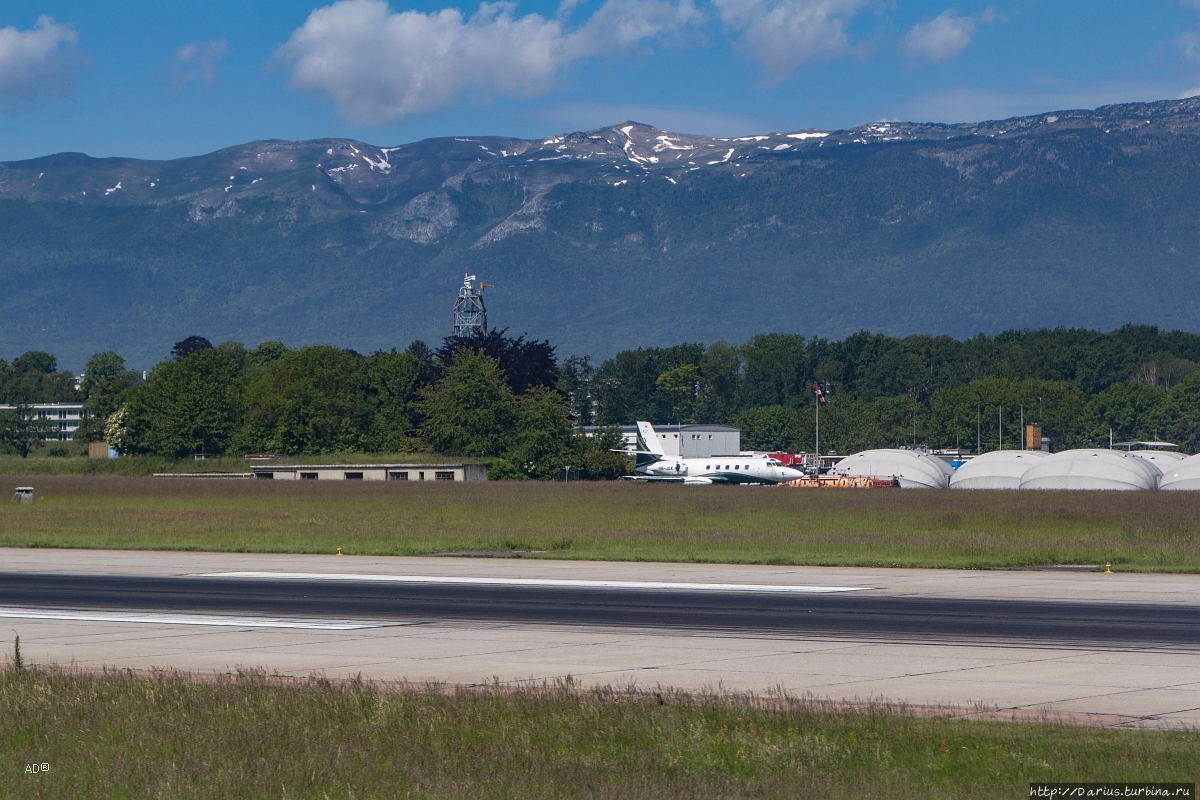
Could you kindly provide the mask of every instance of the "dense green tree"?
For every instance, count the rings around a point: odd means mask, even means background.
[[[629,466],[629,457],[623,452],[624,446],[623,432],[619,426],[606,426],[598,431],[593,438],[583,439],[584,449],[582,475],[586,480],[615,480],[627,474]]]
[[[247,451],[307,454],[363,451],[370,437],[375,411],[365,392],[368,381],[367,360],[330,346],[315,346],[287,352],[250,374],[245,380],[243,398],[245,413],[243,426],[237,437],[237,449]]]
[[[240,424],[242,409],[236,353],[230,348],[208,348],[194,351],[180,360],[163,362],[152,371],[146,385],[132,388],[123,407],[125,411],[120,440],[124,452],[143,453],[180,457],[195,453],[218,454],[227,451]]]
[[[598,402],[597,423],[602,424],[629,424],[638,420],[661,422],[669,421],[673,415],[673,399],[658,387],[657,378],[664,373],[686,364],[698,365],[706,347],[698,343],[689,343],[667,348],[642,348],[620,352],[606,361],[597,369],[592,388],[594,396]]]
[[[717,341],[706,348],[699,362],[699,388],[694,414],[698,422],[712,423],[725,421],[731,418],[737,410],[741,372],[741,358],[738,349],[722,341]]]
[[[670,400],[672,411],[672,420],[679,423],[695,423],[694,409],[699,391],[699,368],[694,364],[689,363],[664,372],[656,380],[656,389]]]
[[[942,447],[961,446],[975,450],[978,442],[984,452],[1000,448],[1001,419],[1003,419],[1004,449],[1020,449],[1024,440],[1020,425],[1022,409],[1026,423],[1041,424],[1054,450],[1084,446],[1087,442],[1083,416],[1087,398],[1078,387],[1069,382],[1035,379],[985,378],[973,381],[964,386],[942,389],[932,397],[930,444]]]
[[[532,387],[516,401],[516,422],[510,442],[503,456],[527,477],[540,480],[553,480],[568,466],[579,470],[582,465],[584,448],[581,438],[573,432],[566,402],[560,393],[546,387]]]
[[[33,409],[20,403],[12,411],[0,412],[0,446],[24,458],[28,456],[37,445],[50,437],[54,429],[53,423],[46,419],[39,417]]]
[[[744,408],[749,408],[800,403],[805,401],[809,376],[804,356],[804,337],[775,333],[755,335],[740,348],[742,363],[740,406]]]
[[[57,370],[57,361],[53,355],[42,351],[30,351],[15,359],[10,365],[0,359],[0,404],[76,402],[79,398],[71,371]]]
[[[124,358],[111,350],[92,355],[86,363],[80,389],[85,405],[86,416],[76,433],[76,438],[86,441],[104,441],[104,428],[110,415],[122,406],[137,374],[127,368]]]
[[[288,352],[288,348],[281,342],[275,341],[267,341],[262,343],[256,348],[248,353],[248,369],[253,370],[272,362],[276,361]]]
[[[1115,441],[1135,441],[1150,440],[1167,431],[1176,423],[1180,416],[1174,397],[1166,390],[1135,382],[1125,382],[1112,385],[1089,400],[1086,407],[1084,417],[1089,437],[1094,445],[1104,446],[1108,444],[1110,433]]]
[[[813,438],[813,418],[808,411],[789,406],[776,405],[747,409],[736,418],[735,423],[741,430],[741,446],[745,449],[758,451],[795,452],[801,450],[811,450]]]
[[[411,352],[399,353],[394,349],[388,352],[378,351],[367,358],[365,366],[367,398],[374,411],[370,433],[366,441],[367,450],[400,452],[418,449],[420,445],[415,438],[415,404],[420,389],[425,367]]]
[[[496,360],[478,353],[460,351],[442,379],[435,384],[422,390],[417,409],[423,418],[420,430],[421,437],[434,451],[451,455],[500,456],[508,449],[515,424],[519,417],[517,403]]]

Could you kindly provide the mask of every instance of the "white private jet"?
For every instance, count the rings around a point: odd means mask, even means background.
[[[635,475],[628,477],[633,480],[659,482],[675,482],[687,485],[707,485],[717,483],[772,484],[789,481],[804,477],[803,471],[785,466],[778,460],[768,456],[739,454],[704,457],[667,456],[650,423],[639,421],[637,425],[639,449],[636,453]]]

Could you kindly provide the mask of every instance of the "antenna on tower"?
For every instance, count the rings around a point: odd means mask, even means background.
[[[486,286],[495,286],[481,281],[475,284],[476,276],[467,274],[464,270],[464,282],[458,293],[453,310],[453,337],[466,337],[487,332],[487,313],[483,298],[483,291]]]

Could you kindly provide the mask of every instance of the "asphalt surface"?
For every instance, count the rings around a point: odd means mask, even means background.
[[[597,626],[770,634],[811,634],[885,638],[1020,641],[1050,645],[1074,644],[1103,645],[1154,644],[1200,646],[1200,614],[1194,606],[1136,603],[890,596],[861,592],[838,594],[772,595],[730,591],[635,590],[619,588],[592,588],[403,584],[197,576],[137,576],[19,572],[0,572],[0,605],[42,609],[78,609],[370,619],[402,621],[458,621]]]

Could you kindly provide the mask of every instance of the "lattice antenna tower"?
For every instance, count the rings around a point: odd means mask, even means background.
[[[480,281],[476,284],[476,276],[464,274],[464,282],[458,293],[453,310],[453,335],[457,337],[487,333],[487,314],[483,296],[484,288],[491,285]]]

